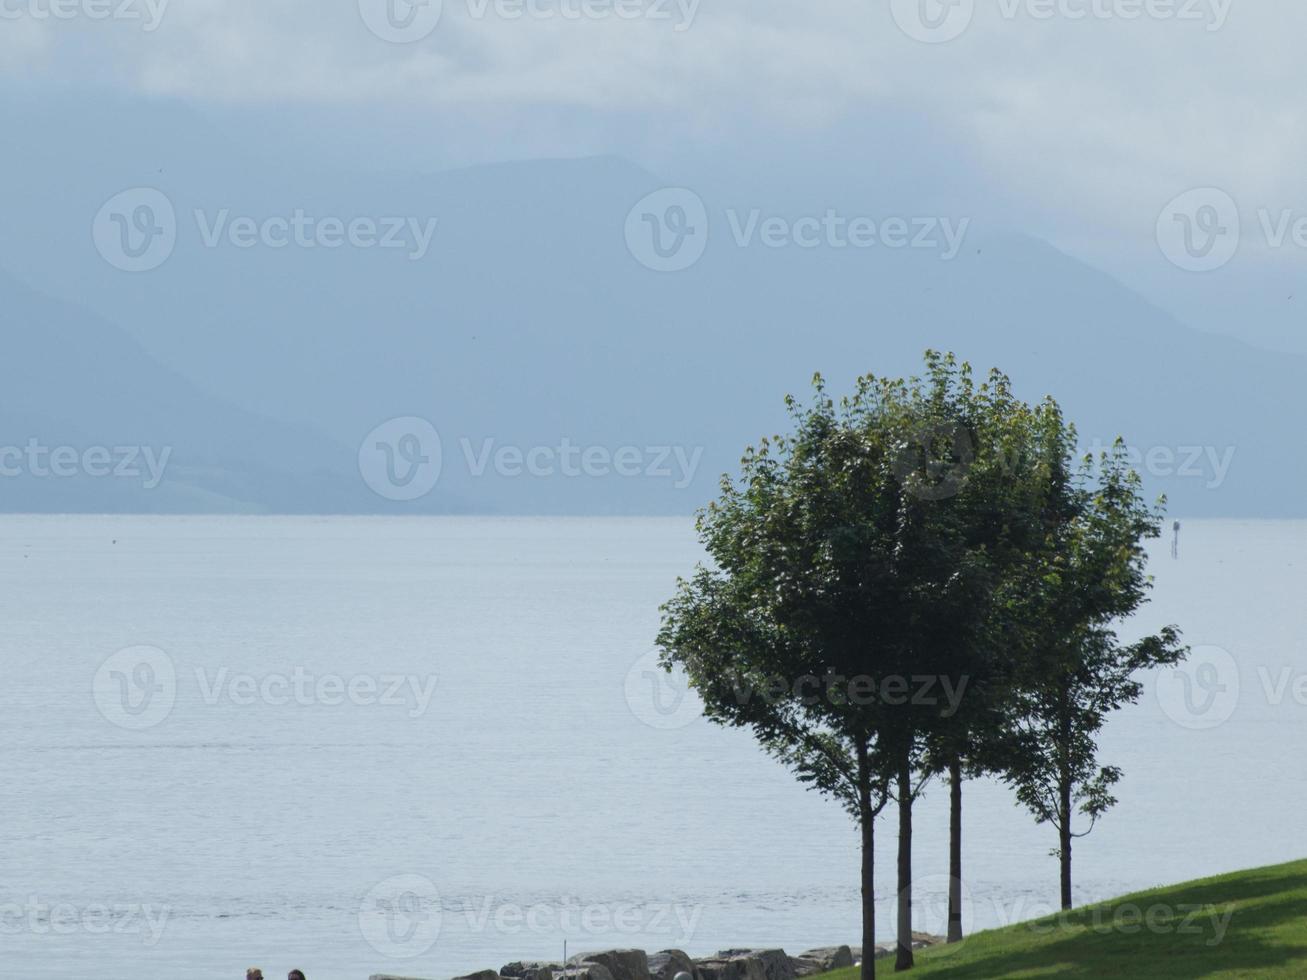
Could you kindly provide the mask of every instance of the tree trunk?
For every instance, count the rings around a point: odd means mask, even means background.
[[[912,880],[911,857],[912,813],[912,773],[907,757],[902,760],[898,777],[899,840],[898,845],[897,945],[895,972],[910,969],[915,965],[912,946]]]
[[[871,777],[866,743],[859,743],[858,749],[859,810],[861,837],[862,956],[859,980],[875,980],[875,941],[874,842],[874,815],[871,804]]]
[[[960,759],[955,756],[950,763],[950,796],[949,883],[947,943],[955,943],[963,940],[961,903],[962,899],[962,858],[961,854],[962,814],[962,775]]]
[[[1072,858],[1071,813],[1071,785],[1069,779],[1063,778],[1059,787],[1060,793],[1059,807],[1060,813],[1059,840],[1060,872],[1061,906],[1064,911],[1072,908],[1071,864]]]

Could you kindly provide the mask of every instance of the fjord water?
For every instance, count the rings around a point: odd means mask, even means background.
[[[744,944],[800,948],[858,940],[858,835],[836,804],[805,791],[743,732],[722,730],[688,713],[644,675],[661,602],[700,555],[689,520],[5,517],[0,525],[0,786],[0,976],[230,979],[256,964],[271,978],[299,966],[314,980],[356,980],[381,972],[441,978],[524,959],[616,945],[706,952]],[[1307,523],[1186,521],[1176,560],[1167,541],[1154,543],[1155,598],[1130,630],[1176,622],[1203,652],[1203,670],[1148,686],[1141,704],[1115,716],[1104,738],[1104,760],[1124,767],[1118,805],[1075,850],[1077,902],[1296,856],[1307,783],[1299,776],[1307,725],[1293,682],[1307,674],[1301,599],[1307,583]],[[965,793],[968,924],[977,928],[1046,913],[1056,899],[1055,840],[994,783],[974,782]],[[163,716],[126,714],[107,701],[103,664],[119,650],[144,646],[175,672],[175,696]],[[939,930],[946,863],[947,787],[934,783],[918,807],[915,838],[920,927]],[[369,893],[397,876],[428,881],[439,893],[438,931],[429,913],[414,929],[379,933]],[[882,933],[892,931],[894,820],[889,810],[877,827]]]

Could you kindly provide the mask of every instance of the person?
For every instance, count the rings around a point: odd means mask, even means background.
[[[246,980],[263,980],[263,975],[261,969],[257,968],[249,968],[246,972]]]
[[[304,974],[301,970],[293,969],[289,972],[287,980],[307,980]]]

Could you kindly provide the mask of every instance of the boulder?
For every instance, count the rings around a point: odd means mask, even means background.
[[[768,980],[766,967],[762,959],[745,950],[723,950],[713,957],[697,960],[696,965],[699,975],[705,980]]]
[[[553,972],[553,980],[615,980],[607,968],[600,963],[589,961],[578,962],[575,958],[565,967]]]
[[[555,973],[562,968],[559,964],[534,961],[516,961],[505,965],[499,970],[500,976],[514,980],[553,980]]]
[[[937,936],[929,933],[913,932],[911,945],[914,951],[924,949],[945,943],[945,937]],[[874,958],[879,959],[894,955],[896,951],[896,943],[889,943],[879,944],[875,947]],[[855,963],[861,961],[862,946],[853,946],[849,948]]]
[[[460,977],[454,978],[454,980],[500,980],[499,974],[493,970],[482,970]]]
[[[652,980],[673,980],[678,973],[687,973],[695,980],[702,980],[694,963],[686,953],[680,950],[671,949],[657,952],[648,956],[647,965]]]
[[[797,976],[806,976],[816,973],[822,973],[854,966],[854,959],[850,946],[837,946],[820,948],[809,950],[792,959]]]
[[[635,949],[617,949],[579,954],[568,963],[597,964],[607,970],[613,980],[651,980],[647,956],[643,950]]]
[[[716,954],[716,959],[750,959],[758,961],[761,965],[765,980],[796,980],[797,972],[790,958],[780,949],[732,949],[720,951]]]

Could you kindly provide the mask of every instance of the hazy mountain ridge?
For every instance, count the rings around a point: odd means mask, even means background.
[[[233,162],[248,157],[230,132],[205,138],[201,119],[180,116],[178,141],[136,125],[134,139],[115,142],[95,166],[65,159],[46,177],[20,155],[0,163],[14,220],[0,254],[27,277],[102,314],[83,318],[0,277],[6,334],[22,324],[57,322],[81,354],[63,357],[60,374],[38,371],[3,398],[6,409],[77,423],[86,439],[168,439],[197,486],[245,510],[554,513],[689,513],[708,499],[745,444],[784,425],[783,393],[803,394],[814,370],[826,372],[837,391],[859,372],[910,373],[926,347],[953,349],[979,367],[1001,366],[1029,398],[1055,393],[1090,444],[1121,434],[1155,456],[1145,475],[1181,515],[1299,515],[1304,464],[1291,453],[1305,420],[1296,392],[1307,361],[1187,328],[1114,280],[1036,240],[1016,235],[977,215],[939,215],[966,229],[959,254],[946,262],[937,249],[770,246],[735,241],[752,216],[917,216],[910,200],[873,200],[833,188],[778,191],[773,200],[705,198],[710,230],[704,257],[685,271],[661,274],[640,265],[624,245],[623,227],[632,205],[662,185],[721,186],[720,180],[664,179],[615,157],[507,163],[427,175],[316,173],[308,161],[289,159],[256,174],[220,165],[228,142]],[[238,247],[204,242],[205,228],[222,217],[288,215],[299,208],[311,215],[435,220],[429,250],[417,260],[403,250]],[[177,248],[161,267],[138,275],[115,270],[96,253],[87,230],[98,205],[125,186],[147,182],[169,195],[178,216]],[[354,458],[364,434],[397,415],[426,417],[440,434],[442,470],[434,492],[412,503],[395,503],[366,489]],[[568,474],[567,454],[589,449],[606,464],[597,472]],[[54,356],[29,333],[10,351],[27,360]],[[62,203],[53,186],[75,172],[88,189]],[[94,486],[61,509],[107,509]],[[511,462],[534,451],[551,472],[535,476]],[[108,365],[122,377],[127,392],[105,386]],[[629,476],[614,472],[621,451],[632,450]],[[160,497],[143,495],[131,506],[154,510]],[[41,503],[39,485],[18,509]]]

